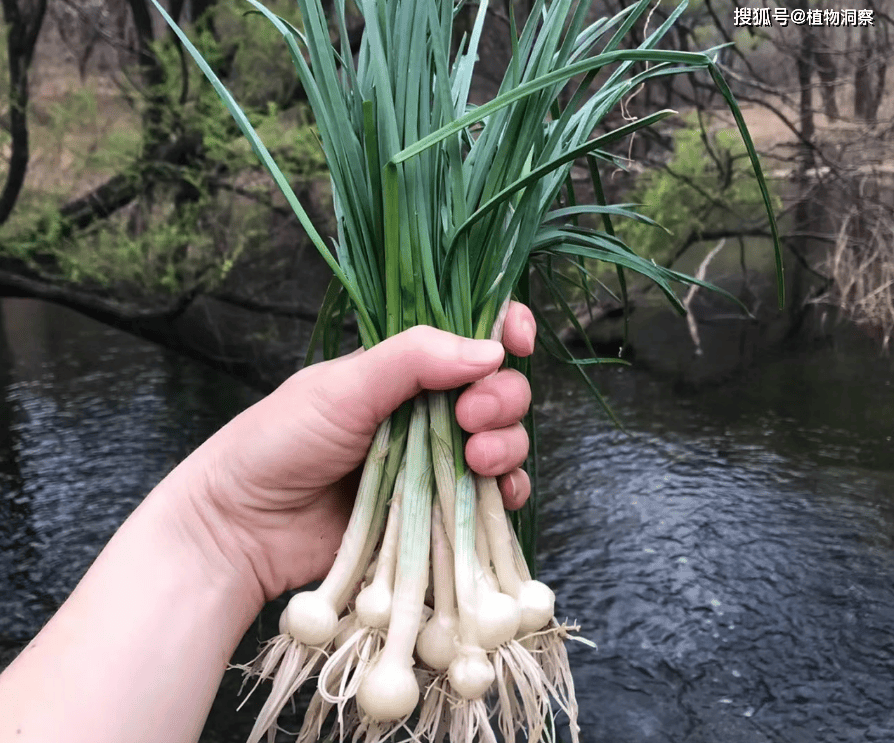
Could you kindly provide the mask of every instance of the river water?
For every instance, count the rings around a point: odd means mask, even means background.
[[[588,743],[823,743],[827,741],[894,741],[894,370],[871,343],[846,330],[827,343],[788,343],[786,352],[749,353],[747,363],[726,365],[723,377],[694,384],[671,365],[602,370],[594,376],[626,429],[618,430],[600,414],[566,370],[544,368],[535,407],[541,426],[541,577],[557,591],[557,613],[576,620],[597,649],[575,644],[570,648],[581,710],[582,740]],[[227,377],[61,309],[27,300],[3,300],[0,359],[0,658],[13,656],[64,599],[109,537],[153,485],[206,436],[258,397]],[[235,714],[239,677],[229,673],[202,738],[205,742],[244,740],[259,699]],[[278,606],[266,610],[241,646],[236,659],[250,658],[258,639],[274,631]]]

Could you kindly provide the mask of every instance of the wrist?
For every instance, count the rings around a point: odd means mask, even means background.
[[[183,543],[184,548],[207,574],[210,583],[226,586],[234,601],[239,602],[239,610],[252,618],[263,608],[265,593],[254,567],[246,540],[240,536],[240,531],[227,517],[219,506],[219,490],[214,465],[203,446],[184,461],[163,480],[147,498],[150,504],[157,502],[165,519],[173,526]]]
[[[237,550],[226,550],[224,532],[204,503],[202,474],[192,463],[178,468],[150,493],[110,540],[70,597],[30,645],[0,678],[0,739],[27,743],[52,740],[146,743],[198,740],[229,660],[263,604],[263,595],[256,579],[245,568]]]

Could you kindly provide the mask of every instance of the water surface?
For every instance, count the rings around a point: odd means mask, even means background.
[[[582,739],[588,743],[742,743],[894,740],[894,396],[891,363],[851,333],[830,344],[789,344],[787,353],[748,353],[747,365],[726,363],[722,382],[674,371],[686,365],[673,363],[607,370],[595,375],[627,432],[612,427],[563,369],[541,374],[537,413],[542,426],[542,576],[558,593],[558,613],[576,620],[598,649],[574,645],[571,652],[581,710]],[[66,597],[108,538],[158,480],[199,443],[258,396],[228,377],[61,309],[26,300],[4,300],[0,355],[0,647],[8,657],[28,640]],[[244,741],[260,697],[236,714],[239,674],[229,673],[202,738],[206,741]],[[259,640],[273,634],[280,603],[265,610],[238,650],[237,660],[250,659]],[[660,353],[690,353],[678,341]]]
[[[561,612],[580,621],[582,633],[599,644],[598,651],[572,647],[585,741],[700,741],[894,741],[894,452],[890,361],[876,358],[860,340],[846,336],[835,344],[798,348],[769,358],[719,386],[681,390],[680,380],[670,376],[657,379],[631,370],[607,370],[597,379],[629,432],[624,434],[592,413],[582,392],[557,382],[548,385],[542,410],[543,496],[542,577],[556,589]]]

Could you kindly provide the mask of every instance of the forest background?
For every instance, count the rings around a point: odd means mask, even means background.
[[[230,372],[260,389],[271,389],[299,364],[306,334],[327,283],[326,269],[214,94],[146,0],[2,0],[5,27],[0,52],[0,231],[0,295],[51,300]],[[664,45],[691,52],[727,43],[719,58],[746,115],[777,199],[794,309],[828,307],[877,338],[884,350],[894,329],[894,219],[891,98],[886,87],[893,43],[890,0],[872,0],[847,8],[828,1],[798,0],[763,12],[722,0],[694,0]],[[770,238],[742,146],[709,79],[676,76],[636,92],[605,126],[667,107],[681,112],[653,131],[617,146],[621,167],[607,179],[610,200],[641,203],[645,213],[669,229],[669,234],[636,224],[623,235],[638,252],[671,267],[694,256],[699,273],[734,290],[756,317],[775,308],[761,304],[761,278],[747,266],[748,246]],[[285,47],[274,30],[237,0],[170,0],[166,3],[246,110],[323,234],[334,234],[329,183],[312,121]],[[495,94],[509,53],[509,13],[523,21],[534,2],[491,2],[474,95],[480,103]],[[604,294],[576,298],[580,322],[596,334],[599,322],[618,318],[619,308],[607,276]],[[711,265],[720,250],[736,252],[735,271],[716,274]],[[268,5],[285,17],[301,22],[289,0],[269,0]],[[356,48],[362,32],[362,18],[352,12],[348,43]],[[646,22],[657,25],[675,6],[658,2]],[[458,39],[475,13],[470,3],[456,17]],[[624,2],[594,2],[594,14],[613,15]],[[651,300],[647,288],[631,288],[632,308]],[[699,349],[698,324],[690,320],[690,335]],[[641,26],[628,40],[634,46],[645,32]],[[585,189],[586,172],[576,182]]]

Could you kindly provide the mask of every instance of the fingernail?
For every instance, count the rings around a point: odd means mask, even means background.
[[[526,338],[528,339],[528,344],[529,352],[533,353],[535,345],[536,334],[536,330],[533,324],[528,320],[526,319],[522,321],[521,326]]]
[[[514,475],[514,473],[508,473],[505,479],[506,496],[505,500],[510,503],[514,504],[517,493],[517,487]]]
[[[482,365],[488,365],[498,363],[502,360],[503,354],[503,349],[501,344],[495,341],[487,340],[465,340],[461,346],[460,352],[462,360],[470,363]]]

